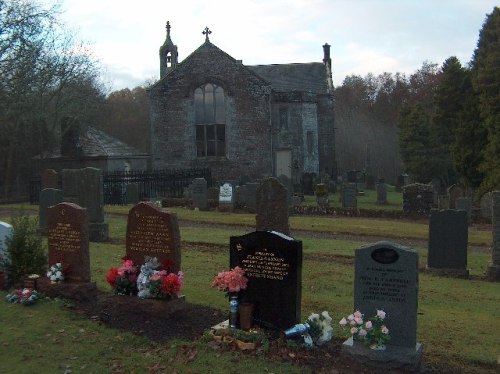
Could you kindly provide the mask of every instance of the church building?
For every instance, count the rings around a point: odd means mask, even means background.
[[[151,148],[153,168],[210,168],[216,181],[239,180],[243,175],[253,179],[284,175],[297,182],[306,174],[318,177],[324,174],[335,177],[336,171],[334,142],[334,128],[333,87],[329,44],[323,45],[323,62],[279,64],[248,66],[220,49],[210,41],[211,31],[207,28],[202,32],[206,41],[186,58],[179,63],[177,46],[171,41],[169,21],[166,27],[166,39],[160,50],[160,80],[149,89],[151,113]]]

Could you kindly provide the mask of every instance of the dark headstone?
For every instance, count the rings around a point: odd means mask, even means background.
[[[349,183],[343,187],[342,192],[342,207],[345,208],[356,208],[357,206],[357,199],[356,197],[357,193],[356,188],[356,184],[354,183]]]
[[[127,225],[126,242],[126,255],[136,264],[143,264],[145,256],[156,257],[160,263],[166,260],[170,260],[171,266],[170,271],[175,272],[179,271],[181,267],[180,233],[176,214],[165,211],[150,202],[141,202],[129,210]]]
[[[377,199],[376,203],[382,205],[384,205],[388,203],[387,198],[387,184],[383,183],[385,182],[381,182],[377,184]]]
[[[456,202],[458,198],[464,197],[464,189],[459,185],[455,184],[455,185],[450,186],[447,191],[447,195],[449,196],[449,209],[456,209]]]
[[[433,188],[431,185],[416,183],[415,184],[407,185],[403,188],[403,211],[406,213],[423,213],[428,214],[432,208],[434,201],[434,197]]]
[[[41,177],[41,190],[49,188],[56,189],[60,188],[59,187],[59,176],[57,172],[53,169],[46,169],[42,172]]]
[[[291,205],[291,197],[293,193],[293,187],[292,180],[285,175],[281,174],[283,175],[278,176],[278,181],[286,188],[287,192],[287,202],[290,207]]]
[[[468,276],[467,260],[468,225],[466,212],[462,210],[431,210],[429,222],[428,266],[430,271],[442,272],[450,275],[461,276]]]
[[[200,210],[208,210],[208,201],[207,182],[205,178],[195,178],[192,183],[191,188],[191,199],[192,197],[194,207]]]
[[[472,221],[471,220],[472,214],[472,198],[462,197],[461,198],[457,198],[455,205],[455,209],[460,210],[464,210],[466,213],[468,222]]]
[[[125,191],[126,197],[126,204],[132,204],[134,205],[138,203],[140,199],[139,194],[139,188],[138,184],[134,183],[132,183],[126,185],[126,193]]]
[[[47,234],[48,225],[47,222],[47,209],[51,206],[56,205],[63,202],[63,198],[62,191],[58,189],[51,188],[47,188],[40,191],[39,202],[39,229],[42,234]]]
[[[480,211],[481,217],[486,218],[491,220],[491,219],[493,212],[493,194],[492,192],[488,192],[483,195],[480,200]]]
[[[391,338],[387,344],[387,351],[377,351],[377,355],[373,357],[373,351],[357,342],[353,342],[352,337],[344,343],[342,350],[356,358],[368,358],[368,364],[389,369],[393,368],[415,370],[420,366],[423,345],[416,343],[418,294],[418,253],[412,249],[387,241],[382,241],[356,249],[355,259],[354,309],[362,312],[367,318],[375,315],[377,310],[382,310],[386,312],[385,324],[388,328]]]
[[[257,189],[256,226],[256,231],[277,231],[289,235],[289,224],[288,219],[289,215],[287,199],[287,189],[275,178],[271,177],[264,180]]]
[[[63,169],[62,172],[62,179],[63,195],[64,201],[69,203],[80,204],[80,169]]]
[[[493,206],[492,211],[492,236],[493,236],[491,252],[492,252],[492,261],[488,267],[488,280],[499,282],[500,280],[500,191],[493,191],[492,194],[492,202]]]
[[[314,195],[314,184],[315,174],[313,173],[304,173],[302,176],[302,190],[305,195]]]
[[[90,282],[90,266],[88,225],[86,209],[72,203],[66,203],[64,202],[48,208],[47,223],[48,221],[48,257],[50,266],[60,262],[69,269],[67,274],[65,274],[65,281],[86,282]]]
[[[249,280],[246,290],[241,292],[241,299],[255,304],[254,317],[257,324],[263,327],[286,329],[301,322],[301,292],[302,286],[301,282],[302,264],[302,242],[276,232],[257,231],[246,235],[230,238],[230,267],[239,266],[244,269]]]

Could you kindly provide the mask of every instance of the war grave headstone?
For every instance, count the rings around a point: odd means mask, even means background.
[[[128,216],[126,238],[126,256],[139,266],[145,262],[145,256],[156,257],[160,263],[167,260],[171,263],[170,271],[176,273],[181,269],[180,234],[178,222],[176,214],[163,210],[151,202],[141,202],[129,210]]]
[[[233,185],[230,183],[224,183],[219,189],[219,210],[222,211],[232,211],[234,207],[234,194]]]
[[[41,177],[41,190],[49,188],[58,189],[59,187],[59,174],[53,169],[46,169],[42,172]]]
[[[287,200],[287,192],[285,187],[274,177],[271,177],[264,180],[257,189],[256,194],[257,205],[256,208],[256,231],[276,231],[288,235],[290,234],[289,225],[289,212]]]
[[[493,194],[492,192],[488,192],[483,195],[480,200],[480,211],[481,217],[492,220],[491,219],[493,211]]]
[[[357,198],[356,183],[347,183],[342,189],[342,207],[345,208],[356,208],[357,206]]]
[[[52,188],[47,188],[40,191],[39,204],[39,229],[41,234],[46,235],[48,230],[47,217],[47,209],[51,206],[56,205],[63,202],[63,195],[61,190]]]
[[[467,216],[465,210],[437,210],[433,209],[430,214],[429,225],[428,254],[428,258],[427,271],[435,274],[459,277],[468,277],[469,273],[467,266],[467,255],[468,227]]]
[[[496,282],[500,281],[500,191],[493,191],[492,194],[492,202],[493,206],[492,211],[492,233],[493,237],[492,244],[492,260],[488,267],[488,279]]]
[[[11,236],[13,233],[13,227],[9,224],[0,220],[0,259],[5,259],[7,252],[7,247],[6,238]],[[6,276],[2,267],[2,263],[0,261],[0,290],[4,288]]]
[[[450,186],[447,191],[447,195],[449,196],[449,209],[456,209],[456,202],[458,198],[464,197],[464,191],[462,187],[459,185],[455,184],[451,186]]]
[[[431,185],[416,183],[407,185],[403,188],[403,211],[406,213],[423,213],[428,214],[433,206],[434,202],[434,197],[433,188]]]
[[[472,214],[472,199],[467,197],[461,197],[456,200],[455,209],[460,210],[464,210],[466,213],[468,222],[471,222]]]
[[[200,210],[208,210],[208,201],[207,182],[205,178],[195,178],[192,183],[191,188],[191,196],[193,203],[194,207]]]
[[[134,183],[131,183],[126,185],[125,198],[126,196],[126,204],[132,204],[134,205],[138,203],[140,199],[139,194],[139,188],[138,184]]]
[[[302,257],[302,242],[277,232],[257,231],[241,236],[230,237],[230,267],[239,266],[245,270],[248,280],[247,289],[240,292],[241,300],[254,304],[254,322],[262,327],[271,328],[286,329],[301,322]]]
[[[423,348],[422,344],[416,342],[418,296],[418,253],[414,250],[389,241],[382,241],[356,249],[355,254],[354,310],[358,310],[367,316],[375,315],[377,310],[382,310],[386,312],[385,324],[388,328],[391,339],[387,342],[385,351],[375,351],[356,341],[351,337],[343,343],[342,352],[355,359],[368,365],[390,369],[417,370],[420,365]]]
[[[377,195],[377,199],[376,204],[382,205],[386,205],[388,203],[387,198],[387,185],[384,180],[385,179],[380,179],[376,187]]]

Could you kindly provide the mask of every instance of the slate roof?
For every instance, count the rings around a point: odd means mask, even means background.
[[[326,67],[323,63],[315,62],[313,63],[301,63],[281,64],[263,65],[247,66],[247,67],[266,80],[270,82],[273,89],[280,92],[286,92],[295,90],[305,92],[311,92],[317,94],[324,94],[328,92]]]
[[[145,155],[145,154],[117,139],[93,127],[88,126],[80,135],[80,144],[81,144],[84,156],[106,156],[111,157],[115,156],[136,155]]]

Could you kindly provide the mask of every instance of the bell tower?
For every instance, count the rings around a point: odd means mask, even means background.
[[[168,20],[166,24],[166,29],[167,33],[165,42],[160,48],[159,52],[160,58],[160,79],[161,79],[178,64],[178,54],[177,47],[172,41],[170,37],[170,30],[171,26]]]

